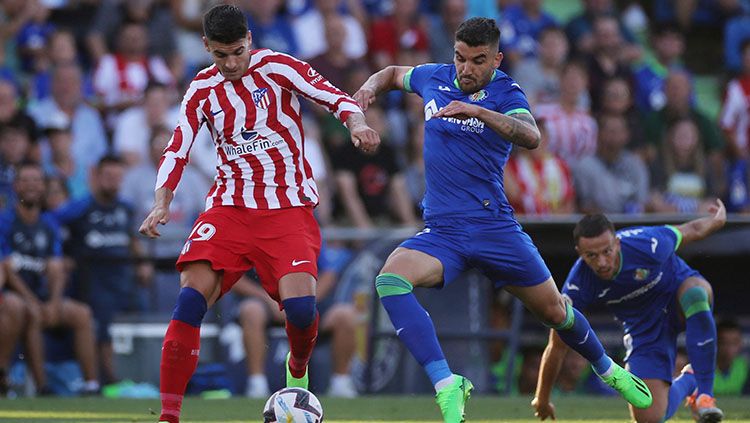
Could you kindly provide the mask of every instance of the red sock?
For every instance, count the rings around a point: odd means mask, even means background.
[[[200,329],[178,320],[171,320],[166,333],[162,350],[161,364],[160,387],[162,410],[160,420],[172,423],[178,423],[180,414],[181,406],[187,384],[197,367],[200,343]]]
[[[290,345],[291,353],[289,362],[290,372],[295,378],[300,378],[304,376],[312,351],[317,339],[319,316],[317,313],[314,322],[307,327],[303,329],[296,327],[287,320],[286,323],[286,330]]]

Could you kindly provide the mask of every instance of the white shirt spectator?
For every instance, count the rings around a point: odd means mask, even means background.
[[[315,9],[311,9],[297,18],[292,24],[299,51],[298,56],[303,60],[309,59],[327,51],[328,47],[325,37],[324,19],[321,13]],[[350,59],[358,59],[364,56],[367,52],[367,42],[365,34],[359,22],[353,17],[349,15],[342,15],[341,17],[346,28],[346,39],[343,45],[344,52]]]

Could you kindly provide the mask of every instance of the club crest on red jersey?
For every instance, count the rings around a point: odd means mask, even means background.
[[[267,109],[270,105],[270,101],[267,88],[260,88],[252,92],[252,98],[256,107],[263,109]]]

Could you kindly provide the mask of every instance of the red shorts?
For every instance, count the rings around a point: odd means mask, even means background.
[[[212,269],[223,272],[221,294],[226,293],[245,272],[254,267],[261,281],[263,287],[274,300],[279,301],[278,282],[281,277],[289,273],[307,272],[317,279],[317,261],[321,246],[321,237],[319,228],[311,207],[295,207],[282,209],[260,210],[229,206],[212,207],[198,217],[177,261],[176,266],[180,272],[186,263],[204,260],[210,262]]]

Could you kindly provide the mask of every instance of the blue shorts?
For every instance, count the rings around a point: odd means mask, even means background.
[[[675,256],[671,271],[675,278],[674,291],[670,301],[659,307],[659,310],[652,310],[646,313],[652,316],[661,316],[651,325],[651,329],[634,336],[626,335],[624,341],[625,346],[628,351],[626,358],[628,369],[637,376],[643,379],[657,379],[672,383],[677,349],[677,335],[684,330],[684,323],[678,300],[675,296],[680,285],[689,277],[697,277],[705,279],[699,272],[691,268],[680,258]]]
[[[472,267],[479,270],[492,281],[495,287],[499,288],[506,285],[523,286],[532,286],[540,284],[551,277],[550,272],[530,238],[516,221],[511,219],[463,218],[428,219],[422,231],[401,243],[401,247],[417,250],[436,258],[442,263],[444,285],[449,284],[468,268]]]

